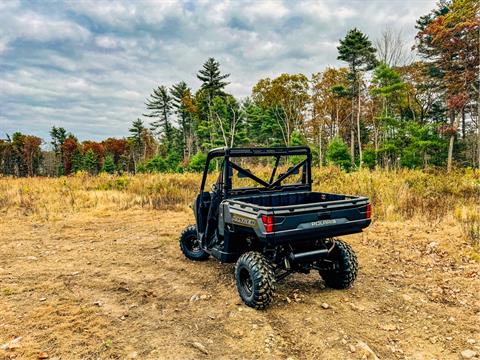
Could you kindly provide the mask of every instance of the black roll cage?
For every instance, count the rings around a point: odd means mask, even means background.
[[[201,184],[200,193],[204,192],[208,172],[211,161],[216,158],[223,157],[223,161],[220,175],[217,184],[221,187],[220,191],[223,192],[223,198],[227,198],[231,195],[233,190],[236,191],[247,192],[250,190],[257,191],[272,191],[292,187],[298,187],[299,184],[281,185],[281,182],[301,168],[302,168],[302,181],[300,185],[304,188],[311,190],[312,179],[311,168],[311,152],[309,147],[305,146],[298,146],[294,147],[251,148],[230,148],[226,147],[213,149],[208,153]],[[259,178],[246,169],[231,161],[231,158],[250,157],[260,157],[263,156],[270,156],[276,158],[275,164],[268,182]],[[291,168],[285,173],[281,175],[274,181],[281,156],[296,156],[305,154],[306,158]],[[232,189],[232,177],[233,173],[232,169],[237,170],[240,174],[253,180],[264,188],[250,188]]]

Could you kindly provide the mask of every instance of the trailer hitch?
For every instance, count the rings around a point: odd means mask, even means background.
[[[330,248],[318,249],[299,253],[295,253],[291,252],[288,256],[288,260],[292,263],[296,264],[303,263],[311,263],[321,259],[327,258],[328,256],[335,246],[335,241],[332,241],[332,245]]]

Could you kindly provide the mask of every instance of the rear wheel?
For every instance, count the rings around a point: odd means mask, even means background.
[[[180,246],[181,250],[186,257],[191,260],[198,261],[203,261],[209,258],[209,254],[202,249],[200,242],[197,236],[197,231],[195,225],[191,225],[185,228],[180,237]]]
[[[356,255],[350,245],[343,241],[339,240],[335,240],[335,246],[330,253],[327,260],[333,261],[335,265],[335,269],[331,270],[319,270],[320,274],[327,286],[336,289],[344,289],[350,287],[353,283],[357,276],[358,270],[358,261]]]
[[[247,252],[240,256],[236,264],[235,271],[236,284],[240,296],[242,300],[246,305],[256,309],[263,309],[269,305],[272,300],[275,288],[275,276],[270,261],[261,254],[257,252]]]

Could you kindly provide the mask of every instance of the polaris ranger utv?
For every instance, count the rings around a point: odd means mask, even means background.
[[[308,273],[313,269],[318,271],[328,287],[339,289],[348,288],[356,278],[358,267],[356,255],[348,244],[335,238],[342,235],[358,233],[371,224],[371,207],[368,198],[317,192],[312,192],[311,153],[309,147],[290,147],[286,148],[219,148],[211,150],[208,154],[199,193],[194,203],[196,225],[188,226],[180,236],[180,249],[189,260],[204,261],[211,255],[221,262],[236,262],[235,275],[239,295],[245,304],[256,309],[263,309],[271,302],[276,282],[295,272]],[[267,179],[263,179],[240,165],[242,159],[254,161],[260,157],[273,167]],[[211,187],[211,191],[205,191],[206,181],[210,166],[214,158],[221,161],[218,179]],[[251,186],[237,187],[233,184],[240,180]],[[296,182],[287,183],[288,178],[298,177]],[[276,173],[283,166],[287,170],[283,173]],[[285,160],[281,166],[281,159]]]

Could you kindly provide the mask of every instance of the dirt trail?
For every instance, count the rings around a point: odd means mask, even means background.
[[[360,359],[365,353],[356,345],[359,340],[366,343],[380,359],[458,359],[461,351],[469,349],[480,355],[480,266],[457,248],[464,244],[454,224],[394,223],[375,223],[365,234],[346,237],[358,254],[361,267],[358,279],[352,289],[341,291],[326,289],[318,274],[296,275],[280,283],[274,303],[265,311],[255,311],[241,304],[234,283],[232,265],[222,265],[213,260],[195,264],[184,259],[178,248],[177,238],[182,228],[194,220],[189,212],[156,211],[127,211],[129,212],[77,214],[61,221],[39,223],[29,219],[0,219],[0,347],[18,336],[23,338],[11,344],[13,349],[0,349],[0,358],[35,359],[44,351],[53,359],[95,359],[99,358],[180,359],[220,358],[231,359]]]

